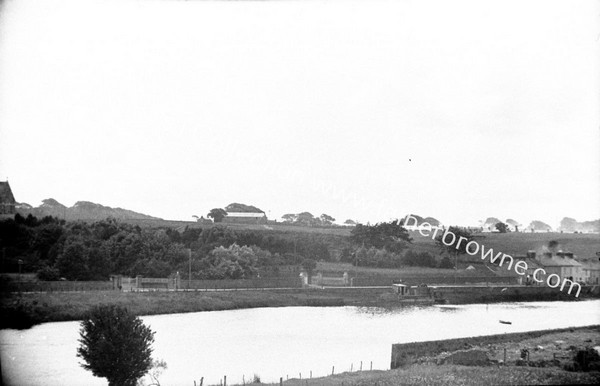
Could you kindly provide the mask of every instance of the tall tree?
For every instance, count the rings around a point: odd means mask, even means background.
[[[294,223],[297,219],[298,216],[295,214],[287,213],[289,214],[284,214],[282,217],[283,220],[288,223]]]
[[[495,228],[501,233],[505,233],[509,232],[509,229],[507,224],[502,222],[499,222],[495,224]]]
[[[134,386],[140,378],[146,374],[152,366],[152,350],[151,346],[154,341],[154,334],[149,327],[145,326],[139,318],[129,313],[126,308],[114,305],[98,305],[91,310],[81,323],[79,346],[77,350],[77,356],[83,359],[85,363],[80,366],[92,372],[95,376],[106,378],[110,386]]]
[[[309,226],[314,224],[315,220],[314,216],[309,212],[302,212],[297,215],[297,219],[296,222],[305,225]]]
[[[224,209],[218,208],[214,208],[206,215],[210,218],[213,218],[214,222],[217,223],[222,222],[223,218],[227,215],[227,213]]]
[[[330,225],[336,220],[333,217],[326,214],[321,214],[320,218],[323,224],[326,225]]]

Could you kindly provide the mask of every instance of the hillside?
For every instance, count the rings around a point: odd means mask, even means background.
[[[72,221],[79,220],[89,220],[93,221],[102,220],[110,217],[122,220],[161,220],[158,218],[121,208],[114,208],[86,201],[78,201],[72,207],[68,207],[51,198],[42,201],[41,205],[37,207],[33,207],[29,204],[23,203],[17,205],[17,212],[24,216],[31,214],[39,218],[46,216],[51,216]]]
[[[493,249],[516,256],[524,256],[528,250],[538,250],[552,240],[559,242],[563,249],[573,252],[579,259],[594,257],[596,252],[600,250],[600,240],[597,234],[582,234],[549,232],[539,233],[512,232],[504,234],[496,233],[477,234],[477,242]],[[291,237],[309,234],[322,235],[326,241],[333,256],[343,246],[348,245],[352,227],[311,227],[292,225],[281,223],[269,223],[268,225],[250,224],[226,224],[227,228],[238,231],[245,230],[278,234],[285,234]],[[194,222],[180,222],[160,220],[129,220],[128,222],[143,226],[164,226],[182,230],[186,228],[208,228],[216,226],[223,226],[223,224],[201,224]],[[410,231],[410,235],[413,239],[412,249],[416,252],[428,252],[439,257],[440,251],[431,238],[420,235],[418,231]],[[480,261],[480,257],[476,256],[472,258]]]

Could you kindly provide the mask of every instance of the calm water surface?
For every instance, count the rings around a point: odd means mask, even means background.
[[[305,307],[271,308],[149,316],[142,318],[155,332],[154,357],[164,359],[169,367],[160,378],[162,385],[191,385],[201,377],[205,377],[205,384],[217,384],[223,375],[227,375],[228,383],[241,382],[257,373],[263,381],[275,381],[281,377],[307,377],[312,370],[314,377],[329,374],[334,365],[336,372],[349,371],[352,363],[355,370],[363,360],[363,368],[368,369],[372,360],[374,369],[389,369],[392,343],[397,343],[586,325],[600,323],[600,300],[575,302],[544,302],[479,305],[409,307],[393,310],[374,308],[344,307],[316,308]],[[8,384],[27,385],[106,385],[105,379],[96,378],[80,367],[77,354],[79,322],[58,322],[40,325],[26,331],[0,330],[0,340],[2,371]],[[499,320],[511,321],[512,325],[500,324]]]

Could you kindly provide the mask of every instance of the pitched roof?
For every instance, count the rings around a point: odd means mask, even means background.
[[[11,204],[15,204],[16,202],[9,184],[7,180],[6,182],[0,182],[0,202],[5,204],[7,203]]]
[[[591,270],[600,270],[600,262],[592,261],[583,261],[581,262],[583,270],[584,269]]]
[[[582,265],[574,259],[570,258],[566,258],[555,256],[549,257],[544,257],[539,261],[542,266],[573,267],[581,267]]]
[[[228,212],[226,217],[234,217],[253,218],[260,218],[265,217],[265,214],[263,213],[242,212],[241,212]]]

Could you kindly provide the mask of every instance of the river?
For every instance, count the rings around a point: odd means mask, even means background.
[[[398,343],[587,325],[600,323],[600,300],[575,302],[543,302],[415,307],[393,309],[350,307],[304,307],[270,308],[148,316],[142,318],[155,332],[154,357],[165,360],[168,367],[159,378],[163,385],[191,385],[203,376],[206,384],[217,384],[225,374],[229,384],[251,379],[257,373],[263,382],[296,377],[321,376],[331,373],[333,365],[336,373],[360,368],[361,360],[363,368],[389,369],[392,343]],[[57,322],[43,324],[24,331],[0,330],[0,341],[2,370],[7,384],[30,385],[106,385],[105,379],[96,378],[79,366],[77,356],[79,322]],[[511,321],[512,325],[500,324],[499,320]]]

